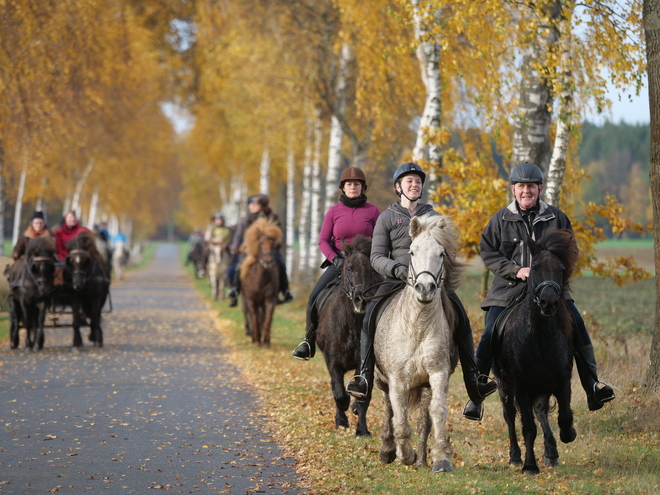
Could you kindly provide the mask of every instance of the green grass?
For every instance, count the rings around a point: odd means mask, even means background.
[[[609,239],[599,243],[594,247],[599,248],[603,248],[634,249],[653,249],[654,245],[654,241],[653,238],[645,239],[621,239],[615,238],[613,239]]]
[[[577,279],[573,286],[579,310],[586,312],[599,361],[601,377],[616,387],[617,399],[598,412],[589,412],[577,378],[573,379],[573,406],[578,437],[571,445],[559,444],[560,466],[556,468],[541,467],[541,475],[527,476],[507,464],[508,441],[499,400],[491,396],[486,402],[486,415],[482,423],[464,420],[460,413],[466,399],[460,369],[452,375],[450,383],[448,427],[454,453],[453,472],[440,474],[395,463],[386,466],[380,462],[378,433],[383,412],[378,391],[369,412],[370,438],[354,438],[354,430],[338,431],[334,429],[334,406],[329,388],[329,379],[321,354],[308,362],[295,361],[290,352],[302,340],[307,290],[297,289],[295,302],[277,307],[273,329],[272,346],[268,349],[253,346],[245,336],[241,311],[222,302],[209,302],[212,312],[216,315],[233,362],[241,369],[247,383],[256,389],[262,400],[262,408],[276,437],[283,443],[287,453],[295,458],[311,493],[405,494],[547,494],[660,494],[660,401],[641,395],[641,382],[650,346],[650,332],[653,322],[654,283],[647,281],[620,287],[601,279]],[[483,318],[478,299],[479,277],[468,277],[459,291],[475,327],[475,336],[482,334]],[[210,292],[206,280],[195,280],[194,285],[209,300]],[[542,464],[542,440],[537,437],[536,454]]]

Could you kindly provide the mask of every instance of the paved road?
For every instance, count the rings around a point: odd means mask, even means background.
[[[69,328],[47,329],[45,349],[40,352],[11,351],[8,344],[0,349],[0,494],[62,493],[106,493],[111,494],[150,493],[147,489],[160,489],[178,493],[299,493],[293,460],[284,457],[279,445],[263,430],[264,418],[254,412],[257,398],[241,386],[236,369],[226,362],[221,336],[208,330],[213,324],[206,307],[183,273],[175,245],[160,245],[149,269],[129,274],[127,279],[111,287],[114,310],[104,321],[105,347],[97,350],[87,343],[82,351],[71,351],[72,332]],[[21,331],[21,349],[25,342]]]

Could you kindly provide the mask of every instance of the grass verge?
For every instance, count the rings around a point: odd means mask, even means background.
[[[628,334],[629,317],[610,319],[611,305],[616,298],[636,292],[645,301],[650,287],[642,283],[616,289],[608,287],[607,281],[581,280],[573,287],[584,296],[577,299],[580,309],[587,308],[594,321],[605,321],[593,334],[600,363],[601,377],[616,387],[617,399],[598,412],[588,412],[584,395],[576,376],[573,381],[573,406],[578,439],[570,445],[560,444],[560,466],[556,468],[541,467],[541,475],[531,477],[508,465],[508,439],[499,401],[494,395],[487,399],[485,421],[474,422],[463,419],[461,413],[466,397],[459,368],[451,377],[448,404],[448,428],[454,451],[453,472],[440,474],[399,464],[383,465],[378,457],[380,421],[383,415],[380,392],[376,392],[369,413],[369,422],[373,437],[356,439],[352,430],[335,430],[334,425],[334,407],[324,362],[320,354],[307,363],[291,358],[291,351],[304,335],[305,291],[299,291],[296,301],[277,308],[273,328],[272,345],[269,349],[254,347],[244,334],[242,313],[225,302],[212,302],[207,281],[194,279],[195,286],[207,299],[229,350],[232,362],[241,369],[244,380],[259,393],[263,413],[271,418],[271,428],[288,453],[296,459],[307,489],[313,494],[390,494],[394,493],[435,494],[515,494],[656,494],[660,493],[660,401],[642,395],[641,379],[650,346],[649,309],[640,316],[639,329],[622,341],[619,336]],[[478,289],[479,281],[476,277],[462,284],[461,295],[475,324],[475,334],[480,335],[481,313],[473,291]],[[537,437],[536,457],[542,459],[542,441]],[[640,310],[617,302],[620,312]],[[602,298],[609,299],[601,307],[591,303]]]

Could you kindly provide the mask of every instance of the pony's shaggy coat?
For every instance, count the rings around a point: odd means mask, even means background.
[[[209,255],[206,270],[212,294],[213,300],[225,300],[226,271],[230,263],[230,253],[220,245],[211,242],[209,245]]]
[[[282,237],[281,229],[273,222],[263,218],[254,221],[246,231],[243,246],[246,256],[241,265],[240,274],[243,309],[246,326],[246,333],[251,336],[254,344],[270,347],[270,336],[272,320],[277,300],[277,294],[279,286],[279,268],[276,261],[276,247]]]
[[[349,428],[349,422],[345,412],[349,409],[350,399],[343,382],[345,373],[352,370],[359,370],[360,362],[360,335],[367,304],[365,297],[375,292],[373,285],[380,280],[380,275],[372,268],[369,258],[371,250],[371,239],[361,236],[356,236],[351,243],[342,243],[343,256],[345,260],[341,277],[341,284],[334,287],[320,311],[317,333],[317,343],[323,354],[331,380],[331,388],[336,407],[335,416],[335,426]],[[365,436],[370,435],[367,425],[366,414],[369,402],[358,402],[355,407],[357,411],[358,421],[356,427],[356,436]]]
[[[458,234],[448,217],[435,215],[412,218],[409,231],[412,238],[408,284],[385,310],[377,325],[374,343],[376,362],[376,384],[383,392],[386,414],[381,439],[380,455],[383,462],[391,462],[397,457],[405,464],[413,464],[417,458],[419,464],[426,465],[426,443],[432,425],[434,441],[431,451],[434,471],[451,471],[451,449],[447,439],[446,425],[447,409],[446,405],[449,377],[458,362],[458,352],[453,340],[454,323],[456,316],[447,294],[458,286],[463,265],[457,260]],[[411,430],[408,423],[409,409],[420,406],[419,442],[417,455],[410,445]]]
[[[569,280],[577,260],[578,252],[574,236],[570,229],[548,230],[537,242],[530,240],[529,245],[533,256],[530,275],[527,280],[527,297],[514,308],[505,325],[501,348],[495,355],[493,371],[498,382],[498,388],[503,407],[503,414],[509,430],[509,463],[523,467],[524,473],[535,474],[539,472],[534,453],[534,445],[537,429],[534,419],[534,412],[544,432],[544,463],[549,466],[557,466],[559,457],[556,441],[548,421],[550,395],[556,396],[561,440],[565,443],[573,441],[576,435],[573,425],[573,415],[570,408],[571,390],[570,383],[573,364],[573,337],[574,323],[566,303]],[[520,412],[526,451],[523,465],[515,427],[516,409]],[[547,285],[548,281],[558,284],[554,287]]]

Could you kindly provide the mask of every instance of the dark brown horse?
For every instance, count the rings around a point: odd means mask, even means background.
[[[544,435],[544,461],[547,466],[557,466],[559,457],[556,441],[548,421],[549,399],[552,394],[556,397],[561,441],[565,443],[572,442],[576,437],[570,405],[571,395],[571,378],[573,362],[573,330],[574,324],[565,300],[565,292],[577,259],[578,252],[573,232],[563,229],[549,231],[536,242],[530,240],[530,247],[533,257],[530,274],[527,280],[527,294],[525,299],[513,309],[505,324],[500,350],[494,348],[495,356],[493,370],[498,382],[498,390],[502,401],[504,418],[508,425],[510,445],[509,452],[511,464],[523,467],[523,473],[539,474],[534,452],[534,444],[537,432],[534,415],[539,419]],[[515,427],[516,407],[520,412],[525,448],[525,460],[523,465]]]
[[[56,249],[53,239],[49,237],[40,237],[29,242],[25,256],[17,260],[10,273],[10,292],[11,310],[10,325],[11,349],[17,348],[19,344],[19,335],[20,323],[22,322],[26,330],[26,350],[32,351],[35,343],[40,351],[44,346],[44,320],[49,298],[53,287],[55,254]]]
[[[364,297],[372,295],[376,291],[372,287],[381,278],[370,264],[371,240],[358,235],[350,244],[342,243],[344,262],[341,278],[341,284],[332,288],[330,294],[320,310],[317,334],[317,341],[319,348],[323,353],[327,368],[331,378],[331,387],[336,407],[335,420],[336,427],[350,427],[345,411],[349,408],[350,398],[344,387],[344,376],[346,372],[353,370],[359,371],[360,361],[360,334],[367,303]],[[356,436],[370,436],[367,426],[366,414],[369,402],[356,402],[355,407],[358,417]]]
[[[269,347],[273,314],[278,301],[277,296],[280,278],[279,269],[275,258],[276,254],[276,247],[282,236],[281,230],[274,222],[261,218],[254,221],[246,231],[244,239],[244,248],[246,256],[241,265],[240,276],[244,315],[247,335],[252,337],[253,344]]]
[[[79,347],[83,345],[80,328],[85,318],[89,319],[90,330],[89,339],[97,347],[103,347],[103,337],[101,325],[101,312],[109,293],[110,277],[105,260],[97,249],[94,236],[91,232],[83,231],[68,243],[69,254],[66,261],[65,278],[68,301],[72,307],[74,336],[73,346]]]

